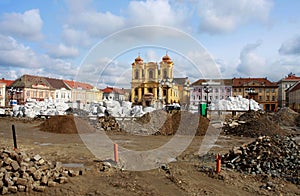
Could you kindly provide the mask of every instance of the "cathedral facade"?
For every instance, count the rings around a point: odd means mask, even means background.
[[[178,86],[175,82],[173,75],[173,70],[174,64],[171,58],[166,54],[159,63],[155,62],[144,62],[142,58],[139,55],[132,64],[132,69],[131,92],[131,102],[137,104],[145,105],[150,106],[156,103],[161,103],[165,104],[178,103],[180,102],[179,97]]]

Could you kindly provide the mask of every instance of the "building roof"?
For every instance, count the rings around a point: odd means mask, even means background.
[[[29,75],[26,74],[22,76],[14,81],[13,82],[10,86],[18,88],[33,88],[34,85],[43,85],[49,87],[50,89],[54,89],[53,88],[45,78],[45,77]]]
[[[191,84],[193,85],[191,86],[202,85],[202,83],[206,83],[211,81],[212,82],[218,82],[221,84],[219,85],[232,86],[233,82],[233,80],[231,79],[208,79],[210,80],[206,79],[200,79],[198,80]]]
[[[14,81],[15,80],[5,80],[3,77],[1,80],[0,78],[0,83],[5,83],[6,86],[10,86]]]
[[[296,81],[294,82],[299,81],[300,81],[300,77],[299,77],[292,73],[289,73],[291,74],[287,74],[289,75],[284,78],[278,81],[278,83],[281,83],[287,81],[287,82],[291,82]]]
[[[66,85],[62,79],[49,78],[45,78],[52,87],[56,89],[60,89],[64,88],[68,90],[70,90],[70,88]]]
[[[81,82],[72,81],[68,80],[63,80],[63,81],[66,85],[72,89],[79,89],[88,90],[93,89],[93,86],[89,84]]]
[[[103,93],[112,93],[123,94],[121,95],[125,94],[125,91],[122,89],[111,87],[107,87],[103,89],[102,88]]]
[[[252,85],[248,85],[249,83],[254,82],[261,83],[263,86],[268,87],[278,87],[277,83],[269,81],[267,78],[233,78],[233,82],[232,86],[237,87],[250,86]]]
[[[300,81],[299,81],[292,86],[285,91],[289,92],[293,92],[296,91],[300,89]]]
[[[174,82],[179,85],[183,85],[182,86],[186,84],[187,81],[189,85],[189,81],[188,77],[184,77],[186,78],[173,78]]]

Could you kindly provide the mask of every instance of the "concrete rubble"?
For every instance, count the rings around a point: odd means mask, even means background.
[[[62,163],[60,162],[53,163],[44,159],[39,155],[30,156],[27,154],[19,150],[11,151],[4,149],[0,149],[0,194],[4,195],[6,194],[20,192],[30,192],[35,191],[40,192],[44,192],[47,186],[49,187],[53,187],[59,184],[67,183],[69,178],[82,174],[82,172],[64,168],[62,167]]]
[[[223,164],[227,167],[238,171],[250,174],[263,174],[268,175],[274,177],[281,177],[295,184],[300,184],[300,148],[293,138],[284,136],[274,136],[272,137],[266,136],[259,137],[253,142],[249,144],[238,147],[234,147],[228,154],[223,155],[222,160]]]

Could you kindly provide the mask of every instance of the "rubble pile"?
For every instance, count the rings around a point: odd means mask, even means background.
[[[29,192],[33,191],[44,192],[47,186],[49,187],[53,187],[59,184],[67,183],[69,177],[73,177],[75,176],[82,175],[82,171],[77,171],[63,168],[61,162],[56,162],[55,164],[50,161],[44,160],[40,155],[30,156],[27,154],[18,150],[12,151],[1,149],[0,152],[0,194],[4,195],[4,194],[20,192]]]
[[[99,117],[99,122],[101,129],[101,130],[109,132],[111,131],[115,131],[118,132],[122,130],[119,127],[119,125],[117,121],[114,117],[110,116],[102,116],[104,117]]]
[[[300,123],[296,121],[298,121],[300,114],[296,112],[289,108],[282,108],[276,113],[274,117],[277,122],[279,122],[280,125],[285,126],[299,126]]]
[[[227,119],[227,121],[223,123],[223,130],[225,134],[240,136],[251,137],[256,137],[264,135],[272,136],[273,135],[284,135],[287,133],[281,129],[278,122],[274,119],[274,115],[266,113],[262,111],[248,111],[243,114],[237,118],[233,118]]]
[[[271,137],[267,136],[261,136],[253,142],[247,145],[244,145],[240,147],[235,147],[228,153],[222,156],[222,162],[229,168],[236,170],[240,172],[244,172],[250,174],[265,174],[269,175],[273,177],[281,177],[296,184],[300,185],[300,148],[298,144],[292,138],[284,136],[275,136]]]

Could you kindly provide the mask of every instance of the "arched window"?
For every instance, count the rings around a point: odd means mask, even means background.
[[[153,70],[149,70],[149,79],[153,79],[154,78],[153,74]]]
[[[135,72],[135,79],[138,79],[139,77],[139,73],[137,69]]]
[[[163,71],[163,78],[167,78],[167,70],[165,68]]]

